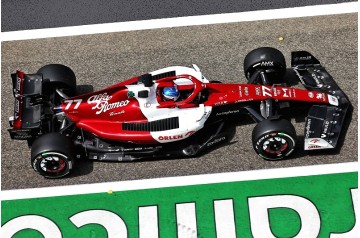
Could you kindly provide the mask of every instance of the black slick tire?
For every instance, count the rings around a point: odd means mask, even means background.
[[[49,133],[43,135],[35,140],[32,146],[31,151],[31,163],[34,170],[39,174],[47,178],[59,178],[63,177],[67,175],[73,170],[74,166],[75,151],[75,147],[71,139],[62,134],[56,133]]]
[[[253,50],[247,54],[244,60],[244,71],[245,75],[248,80],[259,71],[264,71],[267,75],[270,81],[270,84],[281,82],[284,75],[286,71],[286,64],[284,55],[278,50],[274,48],[268,47],[262,47]]]
[[[74,96],[76,93],[76,78],[75,74],[72,69],[64,65],[58,64],[50,64],[44,66],[37,71],[37,74],[42,74],[44,80],[49,80],[50,83],[53,89],[58,88],[65,89],[65,93],[69,96]]]
[[[296,143],[296,132],[294,127],[289,120],[282,119],[266,119],[257,124],[254,129],[252,135],[252,141],[254,149],[257,154],[264,159],[269,160],[279,160],[283,159],[288,156],[292,153],[295,147]]]

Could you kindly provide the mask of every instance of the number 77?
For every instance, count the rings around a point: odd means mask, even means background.
[[[64,100],[64,104],[65,103],[67,104],[65,108],[65,110],[68,110],[74,102],[76,103],[74,107],[74,109],[77,109],[80,105],[82,101],[82,99],[76,99],[72,100]]]

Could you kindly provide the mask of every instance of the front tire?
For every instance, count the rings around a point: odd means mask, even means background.
[[[254,149],[257,154],[261,157],[266,160],[279,160],[283,159],[288,156],[292,153],[295,147],[296,143],[296,132],[293,126],[290,121],[283,119],[266,119],[256,125],[253,131],[252,136],[252,140]]]
[[[266,73],[268,79],[270,84],[279,83],[281,82],[286,71],[286,65],[285,58],[281,51],[274,48],[268,47],[262,47],[253,50],[247,54],[244,60],[244,72],[247,79],[250,80],[253,76],[258,78],[254,81],[260,81],[258,72],[262,71]]]
[[[74,166],[75,151],[75,147],[71,139],[62,134],[56,133],[49,133],[42,136],[35,140],[32,146],[31,151],[31,161],[33,169],[39,174],[47,178],[59,178],[63,177],[67,175],[73,170]]]

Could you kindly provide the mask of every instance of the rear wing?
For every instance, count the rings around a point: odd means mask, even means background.
[[[10,126],[13,127],[9,131],[10,135],[12,139],[26,140],[31,138],[40,131],[41,121],[42,105],[39,100],[41,97],[42,92],[43,80],[41,75],[33,74],[25,74],[21,71],[17,71],[17,72],[11,75],[13,88],[14,104],[14,114],[9,119]]]
[[[336,83],[332,77],[312,54],[306,51],[298,51],[292,52],[291,59],[291,66],[297,75],[302,85],[307,89],[326,93],[335,97],[338,99],[338,106],[330,105],[314,105],[310,107],[305,123],[305,138],[304,149],[308,150],[331,149],[336,148],[343,126],[344,120],[350,104],[349,100],[345,94]]]

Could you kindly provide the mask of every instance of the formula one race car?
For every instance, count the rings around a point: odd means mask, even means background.
[[[332,149],[336,147],[342,128],[345,115],[350,104],[346,96],[314,56],[305,51],[292,52],[291,64],[292,68],[287,69],[283,54],[275,48],[265,47],[253,50],[244,59],[244,69],[248,84],[228,83],[207,80],[196,65],[192,67],[169,67],[135,77],[98,91],[77,95],[75,74],[70,68],[57,64],[45,65],[35,74],[25,74],[20,71],[12,74],[13,92],[15,99],[14,115],[10,119],[10,135],[12,139],[26,140],[31,148],[31,163],[36,172],[48,178],[58,178],[67,175],[73,168],[77,158],[84,157],[94,160],[107,161],[130,161],[143,158],[192,157],[229,140],[238,115],[247,115],[257,123],[252,134],[253,147],[256,153],[266,160],[280,160],[290,155],[295,147],[297,137],[294,127],[287,118],[288,110],[305,111],[305,135],[304,150]],[[290,84],[285,76],[291,71],[303,89]]]

